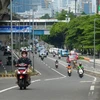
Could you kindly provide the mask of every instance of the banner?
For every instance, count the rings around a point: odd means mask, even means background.
[[[13,26],[12,28],[12,32],[15,33],[28,33],[32,32],[32,27],[28,26]],[[0,33],[11,33],[11,26],[0,26]]]

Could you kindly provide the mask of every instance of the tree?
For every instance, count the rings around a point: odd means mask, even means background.
[[[42,19],[50,19],[50,18],[49,14],[45,14],[45,15],[40,18]]]
[[[67,23],[61,22],[54,24],[50,31],[50,36],[45,36],[43,37],[42,35],[42,39],[45,41],[50,43],[51,44],[55,45],[57,47],[61,47],[62,46],[63,48],[65,37],[65,33],[67,29]]]
[[[80,14],[82,15],[86,15],[86,13],[84,11]]]

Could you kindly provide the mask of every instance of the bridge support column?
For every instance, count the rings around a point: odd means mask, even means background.
[[[45,30],[46,28],[46,21],[45,23]]]

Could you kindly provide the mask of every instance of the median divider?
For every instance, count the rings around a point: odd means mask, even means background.
[[[84,57],[84,61],[85,60],[90,62],[90,58],[86,57]]]
[[[1,72],[0,77],[15,77],[15,73],[13,74],[11,74],[7,73],[9,74],[2,73]],[[30,75],[33,76],[38,75],[40,73],[34,72]]]

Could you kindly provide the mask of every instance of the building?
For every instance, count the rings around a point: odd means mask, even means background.
[[[67,0],[67,5],[66,3],[67,8],[67,12],[68,11],[75,13],[75,0]],[[80,13],[80,2],[79,1],[81,0],[76,0],[76,13]]]
[[[96,0],[81,0],[82,11],[86,13],[87,14],[92,14],[96,13]]]
[[[96,0],[96,9],[98,14],[100,14],[99,5],[100,7],[100,0]]]
[[[52,17],[52,12],[50,8],[42,8],[42,6],[38,6],[37,10],[35,11],[34,12],[34,18],[39,18],[45,15],[45,14],[49,14],[50,17]],[[31,11],[19,12],[18,14],[24,17],[24,18],[28,18],[32,17],[33,13],[33,10],[29,10]]]

